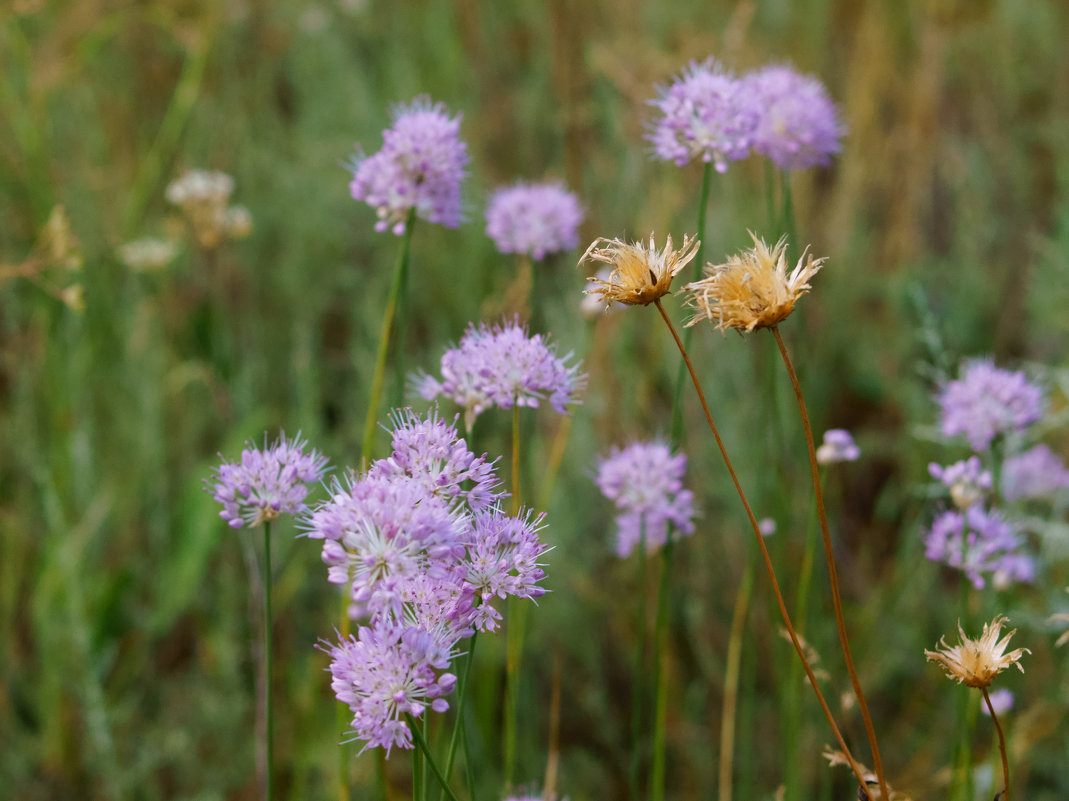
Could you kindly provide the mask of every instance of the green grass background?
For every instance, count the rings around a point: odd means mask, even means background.
[[[922,656],[959,618],[958,578],[923,560],[926,463],[950,452],[930,442],[932,375],[968,354],[1047,365],[1065,390],[1069,293],[1069,10],[1060,3],[989,0],[646,3],[630,0],[490,2],[17,0],[0,8],[0,264],[23,263],[55,205],[64,206],[85,259],[77,275],[51,269],[52,281],[83,283],[87,308],[77,315],[26,278],[0,284],[0,789],[9,798],[239,799],[256,797],[253,688],[258,645],[257,532],[230,532],[202,485],[220,453],[234,459],[245,439],[300,430],[339,467],[357,462],[380,317],[398,240],[373,231],[374,212],[350,198],[345,167],[357,144],[376,151],[392,105],[426,93],[457,111],[474,161],[464,191],[468,222],[456,231],[418,223],[413,242],[407,364],[430,370],[467,323],[499,308],[515,268],[483,235],[486,191],[516,178],[563,178],[588,209],[581,238],[694,232],[700,169],[651,161],[642,137],[652,112],[646,101],[690,60],[713,54],[738,72],[781,60],[822,78],[850,129],[835,165],[793,177],[799,235],[829,262],[783,331],[799,363],[816,428],[849,427],[858,437],[864,460],[830,476],[849,627],[893,784],[919,801],[944,795],[956,691]],[[590,387],[575,416],[560,477],[549,502],[549,593],[529,615],[519,778],[540,782],[550,741],[548,699],[560,681],[559,790],[574,800],[626,798],[634,564],[611,556],[612,514],[590,481],[594,456],[631,439],[666,433],[676,355],[652,310],[636,309],[589,324],[577,311],[583,279],[570,252],[537,267],[538,315],[561,349],[583,356]],[[668,797],[714,797],[724,648],[749,532],[691,398],[687,399],[689,481],[703,508],[697,535],[682,545],[672,585]],[[336,734],[325,657],[311,646],[334,631],[337,605],[315,547],[279,525],[276,585],[277,722],[281,798],[335,798]],[[789,406],[760,400],[773,354],[768,337],[725,337],[700,329],[693,354],[739,471],[781,523],[773,545],[790,593],[809,506],[800,430]],[[1031,648],[1024,675],[1005,675],[1018,700],[1010,720],[1018,791],[1030,801],[1069,797],[1069,668],[1046,617],[1069,604],[1065,535],[1043,539],[1043,566],[1036,586],[975,596],[973,624],[1004,611],[1020,629],[1014,644]],[[134,274],[114,256],[121,242],[167,231],[166,183],[194,166],[227,171],[255,221],[254,234],[208,258],[190,248],[162,273]],[[768,587],[759,577],[745,645],[735,797],[771,799],[785,769],[777,699],[791,651],[778,637]],[[768,237],[764,165],[753,157],[713,181],[705,255],[714,261],[748,243],[747,228]],[[503,645],[483,639],[473,686],[483,799],[499,794],[498,722]],[[848,779],[822,766],[825,725],[808,694],[801,769],[809,797],[854,797]],[[847,688],[826,606],[818,605],[809,632],[833,678],[830,695]],[[533,426],[529,495],[535,497],[558,419],[541,410]],[[489,412],[474,430],[474,448],[505,453],[509,415]],[[353,758],[357,797],[369,797],[376,758]],[[859,719],[846,710],[843,725],[867,762]],[[388,765],[403,798],[408,760],[398,754]],[[981,718],[976,753],[990,752],[990,732]],[[1047,437],[1065,455],[1064,430]]]

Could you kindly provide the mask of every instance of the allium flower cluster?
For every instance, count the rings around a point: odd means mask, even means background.
[[[557,183],[528,184],[520,182],[512,186],[496,190],[490,197],[486,213],[486,232],[500,252],[523,254],[537,260],[543,259],[547,254],[575,248],[578,244],[578,228],[585,215],[576,196]]]
[[[441,380],[425,374],[415,377],[416,392],[429,401],[443,394],[465,409],[465,420],[469,431],[478,414],[493,406],[506,409],[516,406],[537,407],[542,399],[547,399],[554,410],[567,415],[567,404],[577,402],[577,396],[586,381],[577,364],[569,364],[571,353],[562,358],[556,355],[555,348],[547,344],[540,334],[530,335],[525,326],[514,320],[492,325],[470,325],[457,347],[447,350],[441,360]]]
[[[758,124],[753,134],[753,151],[765,156],[782,169],[802,169],[830,163],[831,156],[840,152],[840,141],[845,132],[835,105],[831,100],[823,84],[816,78],[803,75],[786,66],[769,66],[744,76],[742,81],[751,100],[759,110]]]
[[[460,184],[469,160],[466,144],[459,137],[460,116],[450,117],[445,106],[420,96],[412,104],[399,106],[393,110],[393,125],[383,133],[383,148],[371,156],[358,155],[350,188],[353,197],[375,208],[379,219],[374,228],[378,231],[390,230],[397,235],[403,234],[409,210],[414,207],[419,218],[456,228],[461,220]]]
[[[940,407],[940,424],[943,435],[949,437],[964,435],[974,451],[980,452],[986,449],[998,435],[1022,431],[1041,417],[1043,412],[1043,398],[1040,388],[1028,381],[1023,372],[998,369],[990,360],[981,359],[966,363],[959,379],[949,382],[937,395],[936,399]]]
[[[547,549],[538,536],[543,517],[525,513],[515,518],[502,511],[494,462],[470,452],[453,425],[441,420],[435,411],[421,417],[407,411],[393,413],[393,453],[371,465],[366,474],[332,482],[330,498],[305,517],[308,537],[323,540],[322,556],[330,582],[348,587],[353,618],[368,617],[357,636],[330,647],[334,693],[352,709],[354,732],[371,747],[413,747],[405,715],[419,717],[427,707],[442,712],[456,679],[448,670],[458,642],[478,630],[494,631],[501,617],[492,602],[512,596],[535,599],[543,593],[541,556]]]
[[[250,442],[237,463],[223,462],[216,470],[216,478],[205,480],[206,488],[223,507],[220,515],[232,528],[251,527],[274,520],[282,514],[299,514],[307,508],[304,502],[309,484],[320,480],[326,468],[327,460],[316,451],[304,452],[305,444],[299,437],[288,441],[283,434],[271,445],[258,448]]]
[[[929,464],[929,472],[931,476],[942,483],[949,491],[955,506],[961,511],[981,502],[992,488],[992,477],[990,471],[984,470],[978,457],[974,456],[945,467],[933,462]]]
[[[1041,444],[1026,451],[1008,458],[1004,461],[1001,482],[1001,487],[1004,498],[1008,501],[1048,498],[1069,487],[1069,471],[1061,458],[1052,452],[1048,446]]]
[[[1025,551],[1025,539],[1015,526],[996,510],[986,510],[979,503],[961,512],[945,511],[936,517],[925,537],[926,555],[928,559],[962,570],[977,589],[986,586],[985,574],[991,574],[995,587],[1004,587],[1013,582],[1031,582],[1035,576],[1034,560]]]
[[[682,454],[673,455],[665,442],[635,442],[623,448],[615,449],[598,463],[595,482],[603,494],[616,505],[618,513],[616,520],[618,527],[615,553],[622,558],[628,556],[644,537],[647,551],[653,551],[666,543],[670,524],[679,535],[691,535],[694,530],[693,494],[683,487],[682,481],[686,466],[686,457]]]
[[[712,163],[718,172],[725,173],[729,162],[745,158],[752,150],[766,156],[782,169],[797,169],[828,164],[832,155],[840,151],[840,139],[846,133],[837,110],[822,83],[814,77],[801,75],[788,66],[769,66],[738,79],[710,57],[701,63],[692,62],[679,78],[667,87],[659,88],[659,98],[650,102],[660,111],[648,136],[657,157],[682,166],[695,159]]]
[[[816,458],[819,464],[830,464],[847,461],[856,461],[860,455],[860,451],[849,431],[842,429],[829,429],[824,434],[822,444],[816,449]]]
[[[712,164],[719,173],[727,172],[728,162],[745,158],[749,153],[759,120],[758,108],[742,83],[710,57],[701,63],[692,62],[681,77],[668,86],[659,88],[659,97],[649,102],[658,109],[659,114],[648,137],[656,156],[682,166],[696,159]]]

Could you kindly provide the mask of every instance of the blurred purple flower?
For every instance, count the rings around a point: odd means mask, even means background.
[[[264,522],[270,522],[282,514],[296,514],[306,510],[305,499],[309,483],[321,480],[328,461],[314,449],[304,454],[305,443],[298,437],[289,442],[282,433],[272,445],[259,449],[250,442],[242,452],[240,462],[232,464],[224,461],[216,470],[215,480],[205,479],[206,488],[223,507],[220,515],[233,528],[254,527]]]
[[[1000,716],[1010,711],[1014,705],[1014,695],[1009,689],[1003,688],[990,690],[989,699],[992,707],[994,708],[995,714]],[[990,712],[986,703],[980,706],[984,714],[990,716]]]
[[[1006,459],[1004,463],[1001,482],[1003,495],[1007,501],[1022,499],[1039,499],[1048,497],[1069,486],[1069,471],[1061,458],[1052,452],[1048,446],[1041,444],[1026,451]]]
[[[460,182],[465,176],[469,158],[466,145],[459,137],[460,115],[450,117],[444,104],[433,102],[423,95],[411,103],[394,108],[392,127],[384,131],[382,149],[371,156],[358,155],[350,188],[353,197],[375,208],[379,219],[375,226],[376,231],[390,230],[397,235],[403,234],[409,210],[414,207],[418,216],[431,222],[455,228],[461,220]]]
[[[728,162],[744,158],[749,154],[759,117],[759,110],[746,88],[711,57],[700,63],[692,62],[680,77],[668,86],[659,88],[659,97],[649,102],[660,112],[647,138],[652,143],[655,156],[682,166],[694,159],[712,163],[719,173],[727,172]]]
[[[457,347],[447,350],[441,360],[441,381],[425,374],[414,377],[416,392],[429,401],[443,394],[465,409],[465,421],[469,431],[477,415],[491,406],[508,409],[515,405],[537,407],[542,399],[547,399],[556,412],[567,414],[567,404],[578,402],[577,395],[585,383],[585,376],[579,373],[579,364],[568,365],[571,355],[557,357],[554,347],[547,345],[541,334],[530,335],[525,326],[514,320],[490,326],[484,323],[470,325]]]
[[[465,440],[460,438],[454,425],[439,419],[437,411],[433,411],[422,417],[408,409],[393,412],[392,453],[390,457],[373,462],[368,476],[388,478],[406,476],[420,481],[428,492],[447,500],[462,499],[473,512],[484,509],[506,494],[497,490],[500,481],[494,469],[496,460],[489,461],[486,454],[476,457],[467,447]]]
[[[985,495],[992,487],[992,476],[990,472],[983,469],[979,457],[974,456],[945,467],[933,462],[929,464],[929,472],[932,477],[940,481],[949,491],[955,506],[959,509],[966,509],[982,501]]]
[[[575,195],[558,183],[531,184],[520,182],[512,186],[498,189],[491,195],[486,212],[486,232],[500,252],[524,254],[539,261],[549,253],[576,248],[578,244],[578,228],[584,218],[584,212]]]
[[[987,584],[982,574],[992,574],[995,586],[1004,587],[1013,582],[1031,582],[1035,577],[1035,562],[1023,550],[1025,542],[1018,530],[996,510],[985,510],[979,505],[975,505],[963,512],[946,511],[937,516],[925,536],[926,558],[963,570],[975,587],[982,588]]]
[[[998,369],[990,360],[983,359],[966,362],[959,379],[950,382],[937,394],[936,399],[941,408],[940,424],[943,435],[949,437],[964,435],[974,451],[979,452],[987,448],[995,437],[1013,431],[1021,431],[1041,418],[1043,411],[1043,400],[1041,390],[1027,379],[1023,372]]]
[[[835,105],[830,99],[824,86],[818,79],[800,74],[788,66],[769,66],[742,77],[741,81],[760,114],[754,135],[752,150],[766,156],[781,169],[800,169],[829,164],[832,155],[841,151],[840,139],[846,133]]]
[[[628,556],[640,541],[644,532],[647,552],[655,550],[667,541],[669,523],[683,536],[693,534],[693,493],[683,488],[682,481],[686,466],[686,456],[682,454],[673,455],[665,442],[635,442],[623,448],[617,448],[598,462],[595,482],[603,494],[616,504],[618,514],[616,520],[618,526],[616,552],[621,558]]]
[[[816,449],[816,458],[819,464],[830,464],[847,461],[856,461],[860,455],[860,451],[849,431],[842,429],[829,429],[824,434],[822,444]]]
[[[356,736],[365,742],[364,748],[385,747],[387,755],[393,746],[409,749],[413,747],[412,735],[404,716],[420,717],[428,706],[440,714],[450,706],[444,697],[454,691],[457,676],[448,672],[455,642],[440,641],[427,631],[388,621],[379,621],[376,625],[360,627],[356,637],[351,636],[326,649],[331,657],[332,688],[337,698],[348,705],[353,714],[351,724]]]

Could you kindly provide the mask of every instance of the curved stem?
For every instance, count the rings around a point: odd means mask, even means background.
[[[863,720],[873,758],[874,767],[882,799],[890,798],[884,774],[874,728],[850,649],[842,608],[838,577],[821,486],[819,467],[816,457],[815,448],[810,422],[800,384],[777,325],[771,329],[787,370],[796,398],[802,421],[810,463],[812,480],[828,569],[834,610],[841,647],[854,692]]]
[[[758,522],[743,490],[709,410],[701,385],[685,348],[658,298],[654,302],[678,347],[689,372],[707,421],[746,513],[759,546],[781,615],[793,645],[802,663],[815,694],[840,748],[847,759],[862,788],[866,785],[860,766],[853,758],[820,688],[807,656],[790,619],[768,550],[761,534]]]
[[[998,738],[1004,781],[1004,793],[1000,801],[1010,801],[1010,786],[1008,760],[1004,733],[997,716],[991,701],[986,687],[981,687],[984,699],[987,705],[990,716],[996,728]]]
[[[407,282],[407,269],[412,233],[415,222],[415,206],[409,212],[404,232],[401,236],[401,241],[394,273],[387,300],[380,332],[370,398],[366,415],[361,455],[361,469],[366,468],[372,453],[379,406],[384,380],[386,363],[394,320],[401,297],[402,290]],[[399,343],[398,347],[403,347],[403,343]]]

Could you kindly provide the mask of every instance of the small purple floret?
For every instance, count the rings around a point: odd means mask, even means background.
[[[936,397],[941,409],[940,423],[943,436],[950,437],[964,435],[974,451],[980,452],[986,449],[998,435],[1022,431],[1041,417],[1043,412],[1043,398],[1040,388],[1029,382],[1023,372],[997,369],[991,361],[982,359],[966,363],[960,378],[948,383]]]

